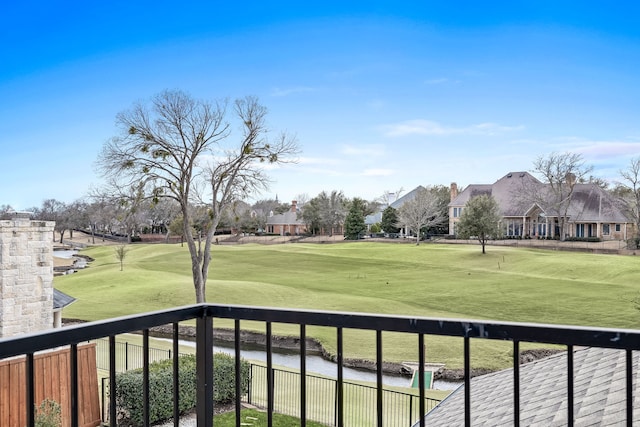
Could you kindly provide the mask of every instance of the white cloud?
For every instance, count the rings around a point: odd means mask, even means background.
[[[586,156],[601,157],[608,157],[634,155],[640,154],[640,142],[616,141],[591,141],[578,138],[564,138],[568,140],[566,144],[569,148],[570,151],[582,154]]]
[[[490,122],[473,125],[465,127],[450,127],[444,126],[437,122],[433,121],[418,119],[420,120],[409,120],[393,124],[382,126],[381,128],[385,136],[393,137],[397,137],[415,135],[433,135],[438,136],[461,135],[494,135],[500,133],[518,131],[525,128],[522,126],[505,126]]]

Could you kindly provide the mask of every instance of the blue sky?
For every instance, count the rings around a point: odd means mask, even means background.
[[[21,210],[40,205],[48,197],[71,203],[102,182],[93,165],[104,142],[115,133],[115,114],[165,89],[180,89],[202,99],[236,98],[254,94],[268,107],[270,128],[296,134],[302,150],[299,163],[271,171],[272,190],[257,197],[288,201],[303,193],[313,197],[323,190],[341,190],[349,197],[373,198],[403,188],[406,193],[417,185],[491,183],[510,171],[531,169],[534,158],[553,152],[578,152],[595,168],[594,175],[613,181],[640,149],[640,28],[637,24],[638,8],[630,2],[475,2],[225,2],[115,1],[106,2],[42,1],[9,2],[0,9],[0,202]]]

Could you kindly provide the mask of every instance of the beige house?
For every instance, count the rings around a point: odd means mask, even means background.
[[[524,238],[554,238],[561,235],[561,221],[559,217],[566,217],[564,231],[566,238],[599,238],[603,240],[625,240],[633,236],[634,230],[633,224],[620,209],[613,196],[595,184],[572,183],[572,192],[565,216],[560,214],[552,207],[552,203],[547,203],[539,195],[548,194],[548,184],[544,184],[527,172],[510,172],[492,184],[471,184],[459,193],[455,183],[451,183],[451,201],[449,205],[449,234],[456,235],[456,227],[465,205],[471,198],[481,195],[489,195],[494,197],[500,206],[502,217],[501,224],[505,237]]]

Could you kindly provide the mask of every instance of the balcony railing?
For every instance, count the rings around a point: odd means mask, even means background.
[[[107,337],[109,341],[109,389],[114,390],[116,386],[116,336],[123,333],[143,331],[143,391],[142,396],[145,424],[149,425],[149,332],[152,327],[173,324],[173,355],[179,354],[178,339],[180,322],[196,320],[196,362],[198,375],[196,412],[198,426],[212,426],[214,410],[213,389],[213,331],[214,319],[233,319],[235,334],[236,372],[240,372],[241,321],[259,321],[265,324],[267,372],[273,371],[272,325],[281,323],[299,325],[300,348],[299,414],[303,427],[307,421],[306,326],[322,326],[334,328],[336,332],[336,349],[337,375],[335,425],[345,426],[345,403],[343,374],[344,360],[344,329],[355,329],[375,331],[376,365],[376,398],[375,419],[378,426],[384,426],[383,383],[383,331],[415,334],[419,374],[419,418],[414,421],[423,426],[426,407],[424,376],[425,353],[424,339],[426,335],[460,337],[464,342],[465,425],[471,425],[470,383],[471,361],[470,341],[476,339],[504,340],[513,342],[513,401],[514,425],[518,425],[520,412],[519,345],[524,342],[557,344],[567,346],[567,372],[568,424],[573,425],[574,401],[572,350],[578,346],[610,348],[626,351],[626,424],[633,425],[633,383],[632,350],[640,350],[640,331],[483,321],[376,315],[370,314],[295,310],[226,305],[201,304],[73,326],[0,340],[0,359],[26,354],[25,382],[27,426],[35,426],[34,379],[33,361],[35,352],[65,346],[71,346],[70,369],[70,384],[71,426],[78,426],[78,377],[77,346],[84,342]],[[273,375],[266,375],[267,389],[266,408],[269,426],[273,425],[274,401]],[[177,380],[178,376],[178,359],[174,357],[173,369],[174,381],[174,419],[178,426]],[[240,426],[241,390],[240,378],[236,378],[236,424]],[[110,394],[109,401],[110,425],[116,426],[115,392]]]

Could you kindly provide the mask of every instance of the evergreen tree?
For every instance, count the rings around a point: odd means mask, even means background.
[[[366,231],[365,218],[365,212],[367,203],[363,200],[358,198],[354,198],[350,205],[350,208],[345,220],[345,238],[348,240],[356,240]]]
[[[382,229],[385,233],[398,233],[399,229],[396,224],[398,223],[397,212],[393,207],[389,206],[382,212],[382,219],[380,225]]]

